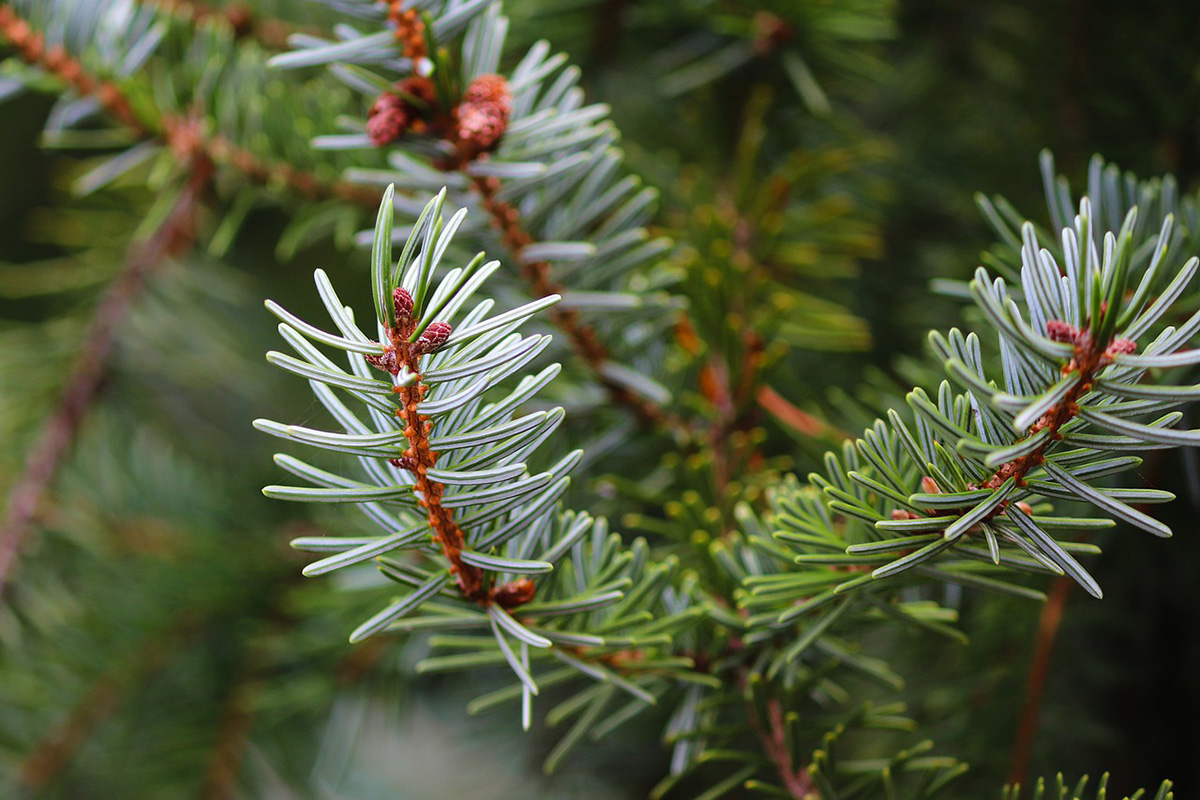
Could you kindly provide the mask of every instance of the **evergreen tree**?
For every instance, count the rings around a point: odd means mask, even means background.
[[[859,2],[368,0],[203,5],[165,0],[8,0],[0,5],[7,134],[16,143],[44,116],[39,143],[64,155],[12,166],[43,194],[19,204],[24,232],[0,269],[0,419],[7,500],[0,544],[4,791],[30,797],[454,797],[1133,798],[1144,773],[1064,751],[1067,780],[1029,780],[1052,643],[1068,594],[1103,596],[1093,565],[1114,528],[1170,537],[1172,525],[1146,507],[1197,493],[1188,405],[1196,395],[1200,210],[1173,177],[1144,180],[1094,157],[1080,191],[1042,154],[1043,211],[993,195],[977,201],[994,240],[971,275],[974,243],[957,234],[932,255],[922,215],[962,222],[961,184],[933,162],[921,130],[944,110],[893,121],[915,87],[946,80],[945,98],[971,85],[946,79],[936,30],[913,36],[928,8]],[[1106,716],[1088,707],[1049,721],[1048,738],[1104,739]],[[950,165],[979,155],[978,127],[941,124]],[[996,2],[972,20],[1032,22],[1020,3]],[[1174,124],[1176,164],[1187,175],[1195,145]],[[959,42],[971,58],[996,58],[987,36]],[[1060,141],[1077,173],[1079,132]],[[925,354],[899,358],[932,326]],[[1173,63],[1148,83],[1170,87]],[[1080,765],[1115,775],[1088,782]],[[930,189],[924,209],[905,199]]]

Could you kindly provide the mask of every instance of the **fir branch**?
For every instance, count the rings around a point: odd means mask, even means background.
[[[9,493],[5,520],[0,532],[0,597],[4,592],[8,578],[35,518],[38,504],[67,456],[85,415],[98,396],[109,367],[120,325],[143,292],[150,277],[165,260],[179,255],[190,247],[196,235],[195,211],[199,196],[212,176],[212,163],[199,158],[192,165],[190,174],[179,197],[156,231],[131,249],[124,268],[109,286],[98,304],[74,367],[57,404],[28,453],[24,467]]]

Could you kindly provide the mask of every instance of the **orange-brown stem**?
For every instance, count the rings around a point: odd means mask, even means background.
[[[154,133],[153,127],[137,116],[125,95],[112,83],[90,75],[79,61],[69,56],[60,46],[46,47],[43,35],[33,30],[29,24],[8,7],[0,6],[0,35],[16,47],[23,61],[40,67],[61,79],[81,96],[92,96],[98,99],[108,113],[123,124],[141,134]]]
[[[463,561],[464,534],[455,521],[452,511],[443,504],[444,485],[430,478],[427,471],[436,466],[437,454],[430,446],[429,435],[430,425],[428,417],[420,413],[419,406],[427,391],[427,385],[420,381],[421,355],[408,340],[414,329],[414,321],[410,318],[399,319],[399,327],[388,330],[390,351],[394,358],[392,371],[397,373],[402,366],[418,378],[415,383],[394,389],[402,402],[396,416],[404,423],[404,433],[409,446],[404,455],[405,466],[415,476],[417,488],[421,495],[420,504],[425,510],[435,541],[450,564],[450,568],[464,597],[483,606],[491,604],[490,579],[483,570]]]

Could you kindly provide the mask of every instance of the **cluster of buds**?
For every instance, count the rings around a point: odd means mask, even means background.
[[[368,113],[367,134],[370,141],[375,147],[381,147],[394,141],[407,131],[422,132],[426,127],[424,116],[434,105],[434,91],[430,80],[422,77],[410,77],[396,84],[396,92],[384,92],[374,101]]]
[[[1091,347],[1091,338],[1088,331],[1079,329],[1062,320],[1051,320],[1046,323],[1047,336],[1053,341],[1075,345],[1077,349],[1087,349]],[[1101,360],[1101,364],[1109,363],[1114,356],[1120,354],[1130,354],[1136,351],[1137,346],[1134,341],[1127,339],[1115,339],[1106,347]]]
[[[505,132],[512,109],[512,93],[506,80],[501,76],[489,74],[476,77],[468,86],[456,111],[456,132],[458,140],[477,154],[491,149]]]
[[[1077,345],[1083,342],[1086,333],[1064,321],[1060,320],[1051,320],[1046,323],[1047,335],[1052,341]]]

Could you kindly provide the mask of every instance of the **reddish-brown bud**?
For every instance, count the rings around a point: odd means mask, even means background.
[[[891,512],[891,520],[907,520],[919,518],[919,515],[904,509],[893,509]]]
[[[398,458],[394,458],[388,459],[389,463],[395,467],[410,471],[414,471],[416,464],[412,456],[405,455]]]
[[[492,592],[492,600],[505,609],[511,609],[530,602],[534,598],[536,587],[532,580],[524,577],[499,587]]]
[[[411,319],[414,308],[414,302],[410,293],[405,289],[401,287],[396,287],[393,292],[393,299],[395,314],[398,321],[402,323],[409,321]]]
[[[1080,334],[1078,329],[1064,321],[1058,320],[1051,320],[1046,323],[1047,335],[1051,340],[1064,343],[1075,344],[1079,342]]]
[[[470,144],[479,151],[487,150],[494,146],[506,129],[512,108],[512,95],[506,80],[498,75],[483,75],[474,79],[467,88],[457,112],[457,135],[460,140]]]
[[[923,476],[921,480],[921,488],[923,492],[930,494],[941,493],[941,491],[935,480],[929,476]]]
[[[385,92],[377,98],[370,109],[366,128],[369,140],[375,147],[381,147],[395,140],[409,127],[411,116],[402,100],[398,96]]]
[[[412,346],[412,352],[416,355],[422,355],[433,352],[444,344],[449,337],[452,329],[448,323],[442,322],[433,322],[424,330],[419,338]]]

